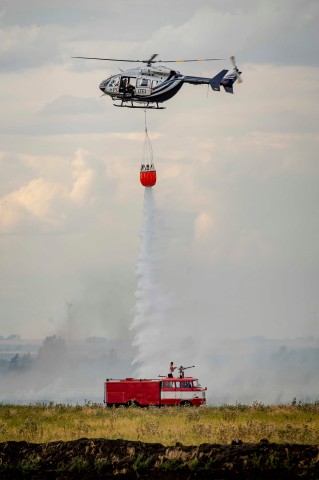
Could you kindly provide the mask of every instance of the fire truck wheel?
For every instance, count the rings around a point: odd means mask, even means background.
[[[137,402],[134,401],[136,400],[130,400],[126,403],[126,407],[138,406]]]
[[[193,406],[192,402],[190,401],[184,401],[179,404],[181,406]]]

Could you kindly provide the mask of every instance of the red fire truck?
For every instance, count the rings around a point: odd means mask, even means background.
[[[106,379],[105,386],[104,403],[108,406],[118,406],[122,405],[127,406],[133,405],[142,406],[163,406],[168,405],[191,406],[200,406],[206,404],[206,388],[202,388],[197,378],[192,377],[176,378],[162,377],[159,379],[136,379],[132,378],[120,379]]]

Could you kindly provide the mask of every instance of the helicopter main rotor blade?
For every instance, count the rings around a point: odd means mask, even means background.
[[[190,62],[198,62],[211,61],[226,60],[224,59],[217,58],[201,59],[196,59],[174,60],[154,60],[158,55],[159,54],[154,54],[147,60],[143,60],[121,59],[107,58],[93,57],[75,56],[70,58],[90,59],[108,61],[126,62],[139,63],[145,63],[149,65],[153,63],[169,63]]]
[[[138,63],[147,62],[144,60],[137,60],[119,59],[107,58],[91,57],[75,56],[70,58],[90,59],[100,60],[107,61],[111,61],[128,62]]]
[[[163,63],[171,63],[188,62],[197,62],[214,61],[224,60],[226,59],[218,58],[212,58],[208,59],[194,59],[176,60],[159,60],[155,62],[158,63],[160,62]]]

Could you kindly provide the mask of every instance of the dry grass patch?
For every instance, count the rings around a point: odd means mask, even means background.
[[[73,440],[81,437],[135,440],[146,442],[157,442],[167,445],[174,445],[177,441],[187,445],[198,445],[202,443],[228,443],[235,439],[240,439],[245,442],[259,442],[260,439],[265,438],[272,442],[284,443],[282,442],[319,444],[319,406],[317,402],[312,404],[301,404],[266,406],[256,403],[250,406],[238,404],[215,407],[194,408],[190,407],[171,407],[143,409],[134,407],[126,408],[107,408],[103,405],[97,404],[80,406],[62,405],[34,405],[22,406],[0,405],[0,441],[15,440],[25,440],[33,442],[46,442],[58,440]]]

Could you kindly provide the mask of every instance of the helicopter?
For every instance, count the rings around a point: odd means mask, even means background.
[[[191,76],[184,75],[178,71],[165,66],[154,64],[167,63],[208,61],[224,60],[215,58],[190,60],[156,60],[157,54],[153,54],[149,59],[143,60],[130,60],[120,59],[76,56],[72,58],[122,62],[142,63],[147,65],[122,71],[102,81],[99,86],[104,95],[110,96],[116,103],[112,104],[117,107],[162,109],[166,108],[158,105],[174,97],[185,83],[196,85],[205,84],[210,85],[213,91],[220,91],[221,85],[227,93],[233,93],[233,85],[236,81],[241,82],[241,73],[236,65],[234,56],[229,57],[234,67],[231,73],[226,69],[221,70],[218,74],[211,78]]]

